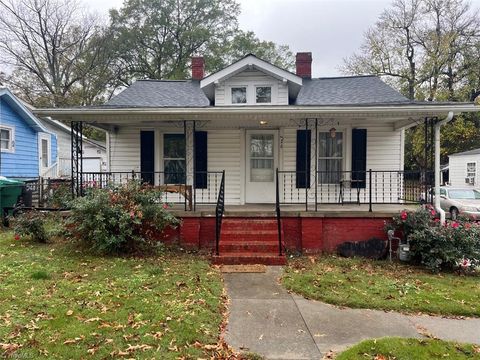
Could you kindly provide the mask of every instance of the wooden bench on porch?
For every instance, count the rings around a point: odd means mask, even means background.
[[[166,185],[161,185],[155,186],[155,189],[157,189],[163,192],[170,193],[177,193],[183,196],[186,200],[188,205],[188,208],[191,212],[192,208],[192,187],[191,185],[179,184],[164,184]]]

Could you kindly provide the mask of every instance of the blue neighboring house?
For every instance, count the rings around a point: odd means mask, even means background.
[[[56,135],[48,131],[45,127],[31,112],[25,104],[14,95],[7,88],[0,88],[0,176],[15,178],[35,178],[44,175],[57,161],[57,140]]]

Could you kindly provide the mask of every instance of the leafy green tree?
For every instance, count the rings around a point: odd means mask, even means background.
[[[295,63],[294,55],[287,45],[279,45],[271,41],[263,41],[256,37],[254,33],[250,31],[244,31],[238,30],[234,37],[230,41],[215,48],[210,49],[212,53],[207,55],[206,64],[206,70],[210,72],[217,71],[232,63],[248,54],[252,54],[281,68],[293,71]]]
[[[123,70],[121,79],[124,84],[130,84],[134,79],[141,78],[162,79],[185,78],[189,77],[189,62],[192,55],[200,53],[207,54],[210,48],[218,48],[227,41],[237,28],[237,17],[239,13],[239,6],[235,0],[126,0],[122,8],[110,11],[111,29],[115,37],[115,45],[116,55]]]

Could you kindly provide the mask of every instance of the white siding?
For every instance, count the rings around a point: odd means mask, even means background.
[[[231,87],[240,86],[247,86],[247,105],[255,105],[255,86],[271,86],[272,90],[272,101],[271,105],[288,105],[288,88],[287,83],[267,75],[257,70],[246,70],[231,77],[215,86],[215,105],[218,106],[231,105]]]
[[[110,133],[109,147],[110,165],[110,171],[115,172],[121,172],[140,171],[140,128],[136,127],[119,127],[117,131]]]
[[[473,186],[479,189],[480,185],[480,174],[479,176],[480,168],[480,154],[478,155],[469,155],[449,156],[449,181],[450,185],[457,187],[466,187]],[[471,162],[476,163],[476,172],[475,185],[466,184],[465,180],[467,173],[467,163]]]
[[[243,183],[242,178],[244,175],[244,171],[242,168],[242,154],[244,147],[241,140],[243,138],[241,130],[208,130],[208,171],[218,171],[225,170],[226,178],[225,177],[226,202],[232,204],[237,204],[241,203],[241,187]]]

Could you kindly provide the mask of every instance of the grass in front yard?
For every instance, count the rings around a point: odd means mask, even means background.
[[[219,272],[198,256],[168,252],[158,256],[144,259],[133,258],[98,257],[86,255],[67,244],[60,243],[44,245],[14,240],[11,232],[0,232],[0,357],[9,355],[18,358],[103,358],[114,357],[175,359],[183,356],[187,358],[210,357],[216,349],[222,318],[223,303],[222,298],[223,286]]]
[[[367,340],[362,342],[343,352],[336,357],[336,360],[407,360],[419,360],[442,359],[456,360],[471,359],[480,359],[480,347],[467,344],[460,344],[438,340],[430,339],[419,340],[417,339],[391,338],[381,338],[383,339]]]
[[[425,270],[407,265],[385,261],[372,261],[364,259],[350,259],[331,256],[324,256],[316,258],[300,258],[291,260],[286,268],[282,281],[285,287],[290,290],[311,299],[320,300],[331,304],[356,308],[365,308],[391,310],[409,313],[419,313],[468,316],[480,316],[480,277],[468,276],[461,276],[454,274],[434,274]]]

